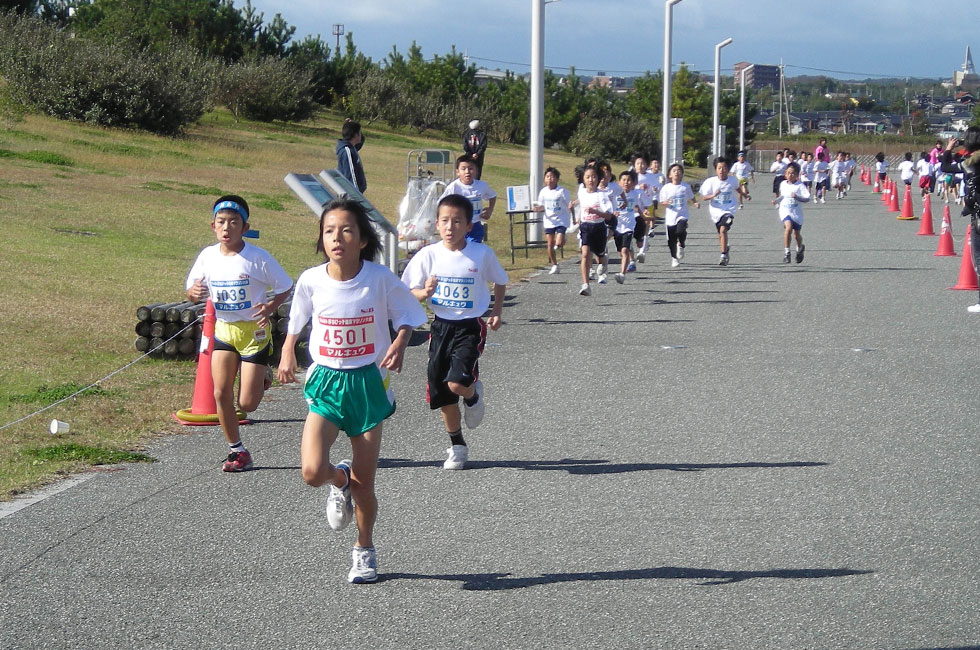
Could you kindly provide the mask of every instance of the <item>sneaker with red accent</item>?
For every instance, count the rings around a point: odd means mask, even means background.
[[[253,464],[251,456],[247,450],[242,452],[231,452],[223,463],[222,470],[225,472],[242,472],[253,468]]]

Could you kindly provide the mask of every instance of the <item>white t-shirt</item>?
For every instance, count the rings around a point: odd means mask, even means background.
[[[932,174],[932,166],[927,159],[923,159],[919,158],[921,159],[916,163],[916,170],[920,177],[930,177]]]
[[[845,161],[835,160],[828,166],[832,174],[832,185],[837,185],[846,182],[847,174],[847,166]]]
[[[606,193],[610,202],[615,208],[618,204],[618,200],[624,193],[623,187],[619,185],[618,182],[613,181],[608,183],[606,187],[599,186],[599,191],[602,191]]]
[[[543,224],[545,228],[555,228],[561,226],[568,228],[571,224],[571,215],[569,210],[570,196],[568,190],[557,185],[554,190],[544,187],[539,191],[538,202],[544,207],[543,218]]]
[[[202,250],[194,263],[186,280],[185,288],[190,289],[198,279],[207,284],[210,298],[215,306],[217,319],[228,322],[257,321],[254,311],[257,306],[265,303],[267,289],[271,289],[277,295],[288,291],[292,285],[291,278],[268,252],[245,241],[244,248],[238,253],[226,256],[221,253],[219,244],[215,244]]]
[[[909,181],[913,178],[914,174],[915,165],[912,161],[908,160],[903,160],[898,166],[900,173],[900,178],[904,181],[908,180]]]
[[[887,168],[889,164],[887,161],[877,161],[876,164],[876,169],[877,173],[887,173]]]
[[[584,187],[580,187],[578,193],[578,200],[580,207],[580,220],[584,223],[593,223],[604,222],[604,217],[589,213],[588,208],[593,207],[597,208],[600,212],[611,213],[614,211],[614,207],[609,198],[608,193],[598,189],[594,192],[588,192]]]
[[[754,171],[754,169],[751,164],[747,162],[735,162],[731,168],[731,172],[738,180],[747,180]]]
[[[677,225],[677,222],[682,219],[687,220],[689,216],[688,204],[694,197],[694,193],[689,184],[685,182],[678,183],[680,184],[669,183],[660,190],[659,197],[660,204],[665,206],[665,225],[669,227]]]
[[[779,195],[776,200],[777,202],[780,221],[790,218],[794,222],[802,225],[803,219],[803,215],[802,210],[799,204],[810,201],[811,195],[809,189],[802,183],[798,182],[794,183],[785,180],[780,183],[779,190]]]
[[[662,174],[648,171],[641,174],[637,173],[637,188],[647,194],[650,204],[654,201],[658,200],[659,192],[664,182]]]
[[[388,320],[396,331],[403,326],[418,327],[426,322],[427,317],[419,302],[403,283],[386,267],[364,260],[360,272],[351,280],[339,281],[330,277],[324,264],[306,270],[299,277],[292,300],[287,333],[297,335],[312,318],[309,353],[316,364],[335,369],[349,369],[362,367],[382,360],[391,344]]]
[[[615,212],[617,216],[616,233],[626,233],[631,232],[635,229],[638,209],[641,215],[650,204],[646,193],[639,189],[635,188],[633,190],[625,194],[625,204],[618,204]]]
[[[508,282],[508,276],[497,259],[493,250],[484,244],[468,241],[463,249],[458,251],[451,250],[441,241],[423,248],[412,257],[402,274],[402,281],[411,289],[422,289],[430,276],[438,276],[438,284],[428,303],[435,315],[446,320],[458,320],[481,317],[489,307],[491,298],[488,283],[504,285]]]
[[[701,184],[700,193],[704,196],[719,193],[709,201],[709,213],[713,222],[717,223],[725,214],[733,215],[737,208],[737,198],[738,180],[730,175],[724,180],[716,176],[708,178]]]
[[[800,173],[800,178],[802,182],[811,182],[812,178],[811,174],[812,174],[813,163],[809,161],[799,161]]]
[[[771,164],[770,171],[774,173],[778,176],[782,176],[788,163],[785,159],[775,161]]]
[[[482,222],[481,215],[483,211],[484,204],[484,200],[489,201],[497,196],[494,190],[491,189],[487,183],[476,178],[471,185],[464,185],[460,179],[457,179],[448,184],[439,200],[451,194],[458,194],[463,196],[469,200],[473,206],[473,216],[472,223],[477,224]]]
[[[812,169],[815,182],[819,183],[827,179],[828,175],[828,165],[825,161],[819,160],[813,163]]]

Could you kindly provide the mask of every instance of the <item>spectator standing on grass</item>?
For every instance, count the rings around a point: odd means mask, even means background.
[[[367,188],[367,182],[358,152],[362,148],[364,141],[360,123],[347,118],[344,123],[341,133],[342,138],[337,141],[336,150],[338,162],[337,170],[363,193]]]
[[[463,147],[464,153],[476,166],[476,171],[475,178],[479,181],[482,177],[482,172],[487,144],[487,137],[486,133],[481,127],[480,120],[473,120],[468,124],[469,128],[463,135]]]

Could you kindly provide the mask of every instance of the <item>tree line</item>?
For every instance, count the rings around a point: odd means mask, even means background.
[[[446,54],[426,57],[414,41],[405,53],[395,48],[378,62],[356,50],[353,33],[348,33],[343,47],[331,47],[318,35],[294,41],[295,30],[278,13],[269,21],[247,1],[239,8],[230,0],[0,0],[0,74],[6,83],[0,87],[0,104],[13,102],[66,119],[136,127],[167,134],[177,133],[217,105],[227,106],[236,117],[261,120],[306,120],[322,107],[331,107],[365,123],[382,122],[394,127],[458,135],[470,120],[479,118],[495,141],[527,144],[529,137],[529,78],[509,73],[498,79],[479,79],[477,67],[453,48]],[[621,161],[637,150],[659,156],[663,78],[661,70],[635,79],[632,92],[622,94],[590,83],[572,70],[568,75],[545,72],[545,145]],[[712,87],[683,64],[672,80],[673,116],[683,118],[685,161],[703,164],[711,139]],[[738,94],[722,93],[720,119],[727,127],[727,148],[731,154],[738,141]]]

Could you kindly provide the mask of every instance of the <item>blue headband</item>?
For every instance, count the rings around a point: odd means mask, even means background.
[[[231,210],[237,212],[242,217],[243,221],[247,223],[249,215],[241,205],[233,201],[223,201],[214,206],[213,212],[213,216],[216,216],[219,211],[226,210]]]

